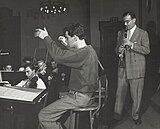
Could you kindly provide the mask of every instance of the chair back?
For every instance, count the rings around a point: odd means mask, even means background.
[[[97,110],[93,113],[93,116],[99,111],[102,106],[103,108],[107,100],[108,94],[108,81],[106,75],[102,75],[104,76],[101,76],[97,79],[98,83],[98,91],[97,89],[98,95],[98,106]]]
[[[100,75],[98,79],[99,90],[100,89],[101,89],[100,96],[99,98],[101,98],[101,92],[104,92],[105,90],[105,92],[102,98],[104,98],[104,100],[101,106],[104,107],[105,104],[107,100],[108,96],[108,80],[106,76],[106,74],[103,74],[104,75]],[[104,73],[105,71],[103,66],[99,60],[98,59],[98,63],[100,67],[103,72]],[[99,101],[101,105],[101,100],[99,99]]]
[[[108,80],[106,76],[107,75],[103,75],[99,77],[99,83],[101,84],[98,84],[102,86],[100,86],[101,88],[101,93],[102,91],[101,96],[101,101],[103,98],[103,103],[101,103],[101,105],[103,108],[107,100],[108,96]]]

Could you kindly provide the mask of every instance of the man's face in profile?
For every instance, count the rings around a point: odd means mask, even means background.
[[[32,78],[35,73],[35,70],[33,70],[29,67],[26,67],[25,70],[26,75],[29,79]]]
[[[132,19],[130,15],[127,15],[123,18],[124,24],[128,30],[132,29],[135,25],[136,19],[134,18]]]
[[[51,64],[52,68],[56,68],[57,67],[57,63],[55,61],[51,61]]]
[[[74,48],[76,45],[76,41],[77,41],[75,36],[71,37],[68,33],[68,31],[66,31],[65,34],[66,42],[70,48]]]

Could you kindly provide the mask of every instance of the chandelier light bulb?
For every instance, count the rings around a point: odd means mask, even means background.
[[[63,10],[65,13],[66,9],[66,8],[64,8]]]
[[[49,13],[49,10],[47,10],[46,13]]]
[[[43,7],[41,7],[40,9],[42,12],[43,8]]]
[[[62,2],[58,0],[56,1],[47,0],[47,1],[40,3],[40,6],[39,10],[43,13],[45,13],[49,14],[50,13],[55,14],[59,13],[58,14],[65,12],[67,10],[67,6],[65,2]]]

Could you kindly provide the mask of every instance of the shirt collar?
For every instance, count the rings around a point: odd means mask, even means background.
[[[130,33],[133,34],[134,30],[135,32],[136,26],[136,24],[134,27],[130,29]]]

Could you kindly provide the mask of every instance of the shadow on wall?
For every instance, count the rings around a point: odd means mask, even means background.
[[[146,56],[146,73],[145,84],[143,92],[142,109],[143,110],[142,113],[145,111],[150,104],[150,100],[153,95],[156,91],[157,88],[160,81],[160,74],[158,73],[160,65],[159,54],[160,56],[160,38],[156,33],[156,23],[153,21],[149,21],[146,27],[146,31],[147,30],[150,42],[150,54]]]

